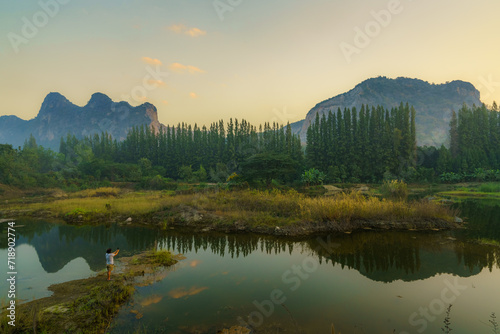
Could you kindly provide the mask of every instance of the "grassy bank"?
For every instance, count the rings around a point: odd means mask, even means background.
[[[8,334],[25,333],[105,333],[121,306],[129,300],[135,289],[135,276],[140,276],[160,270],[177,262],[176,257],[166,251],[152,251],[119,260],[124,268],[122,274],[112,274],[112,281],[108,281],[104,271],[94,277],[52,285],[48,288],[55,293],[49,297],[43,298],[16,306],[16,327],[7,324],[8,319],[2,312],[0,324],[0,332]],[[147,281],[141,278],[140,285],[148,285]]]
[[[390,200],[364,195],[359,192],[339,193],[334,196],[322,197],[310,197],[292,190],[282,191],[239,190],[235,191],[211,191],[183,194],[157,191],[143,192],[124,191],[117,188],[102,188],[70,194],[65,198],[35,203],[2,205],[2,216],[29,215],[33,216],[61,218],[71,223],[85,224],[107,222],[123,222],[131,217],[134,222],[157,224],[163,227],[178,225],[226,230],[248,230],[256,232],[295,235],[318,231],[324,231],[326,226],[331,230],[349,230],[373,225],[380,222],[390,222],[390,228],[397,228],[398,223],[405,224],[405,228],[433,227],[432,223],[438,222],[441,228],[453,223],[456,212],[447,207],[425,200],[408,202],[404,200]],[[287,228],[286,233],[280,228]]]
[[[440,197],[449,198],[458,200],[471,199],[487,199],[500,200],[500,183],[493,183],[485,183],[465,184],[456,188],[452,190],[438,192],[436,195]]]

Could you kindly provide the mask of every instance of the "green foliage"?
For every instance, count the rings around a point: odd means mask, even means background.
[[[243,179],[249,182],[255,182],[262,181],[268,186],[270,186],[273,179],[283,181],[287,181],[294,177],[296,172],[295,165],[291,157],[285,154],[275,154],[270,152],[266,153],[255,154],[242,163],[242,175]]]
[[[500,183],[486,183],[480,185],[479,190],[481,192],[492,193],[496,192],[500,192]]]
[[[192,182],[193,180],[194,175],[191,166],[182,166],[179,168],[179,172],[178,172],[180,179],[186,182]]]
[[[105,132],[80,139],[71,134],[61,139],[59,154],[38,146],[33,136],[27,139],[23,148],[15,149],[10,145],[0,145],[0,183],[21,188],[58,187],[71,191],[105,186],[115,182],[138,182],[138,187],[146,189],[173,189],[177,188],[167,178],[183,180],[187,182],[208,182],[225,183],[231,174],[236,173],[241,178],[232,182],[238,186],[247,182],[257,186],[271,186],[274,179],[277,186],[303,183],[318,184],[324,181],[336,183],[345,182],[355,183],[400,180],[407,182],[433,182],[438,180],[447,183],[468,181],[500,182],[500,114],[496,109],[489,110],[484,106],[470,108],[464,105],[458,112],[453,114],[450,124],[450,147],[416,147],[415,110],[407,104],[395,108],[367,107],[332,111],[326,114],[318,115],[307,131],[306,161],[299,137],[292,134],[291,126],[266,123],[258,128],[243,120],[217,121],[206,127],[192,126],[184,123],[155,130],[144,126],[132,128],[124,141],[119,142]],[[320,180],[311,175],[300,175],[306,165],[309,172],[313,169],[327,172]]]
[[[173,264],[177,262],[173,257],[172,253],[170,251],[164,250],[153,250],[151,253],[150,257],[152,261],[153,264],[168,266]]]
[[[226,165],[222,163],[217,163],[215,167],[215,169],[211,169],[210,172],[210,177],[214,182],[221,183],[226,182],[226,181],[230,174],[228,169]]]
[[[205,182],[207,179],[207,172],[203,165],[200,165],[200,167],[198,171],[194,173],[194,175],[195,179],[199,182]]]
[[[406,199],[408,196],[408,188],[406,183],[402,181],[397,180],[394,180],[390,181],[385,181],[382,185],[379,190],[383,196],[394,199]]]
[[[328,171],[328,180],[332,182],[347,182],[357,183],[361,181],[370,182],[383,179],[385,171],[393,178],[403,178],[409,180],[417,179],[416,161],[417,151],[416,143],[415,110],[407,104],[405,106],[401,103],[400,107],[389,110],[380,106],[374,107],[363,106],[359,112],[356,108],[333,111],[323,115],[317,114],[315,120],[307,130],[306,163],[308,167]]]
[[[317,185],[322,184],[326,177],[326,175],[322,172],[314,168],[305,171],[301,176],[301,181],[308,186],[313,185]]]
[[[440,178],[441,182],[448,183],[456,183],[470,181],[477,181],[481,182],[486,181],[500,181],[500,170],[489,170],[481,168],[476,168],[473,173],[468,173],[464,172],[460,173],[448,172],[440,174]]]
[[[165,178],[159,175],[157,175],[153,177],[148,177],[142,178],[138,188],[142,189],[157,190],[176,190],[178,186],[176,182],[175,182],[170,179]]]

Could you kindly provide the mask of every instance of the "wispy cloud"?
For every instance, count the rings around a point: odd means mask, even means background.
[[[187,28],[182,24],[175,24],[167,28],[170,30],[176,33],[181,33]]]
[[[167,100],[162,100],[162,102],[164,105],[168,105],[169,104]]]
[[[147,64],[152,65],[162,65],[162,62],[160,60],[148,57],[142,57],[142,61]]]
[[[178,34],[184,34],[192,37],[196,37],[203,36],[207,34],[207,32],[198,28],[194,27],[189,28],[182,24],[175,24],[167,28],[171,31]]]
[[[164,81],[160,80],[153,79],[149,79],[147,82],[149,85],[157,87],[164,86],[166,86],[166,83]]]
[[[198,98],[198,95],[196,93],[192,92],[189,94],[192,99],[194,99]]]
[[[192,28],[188,30],[184,33],[192,37],[197,37],[206,35],[206,31],[201,30],[201,29],[196,28]]]
[[[171,70],[179,73],[188,72],[191,74],[204,73],[205,73],[205,71],[197,67],[190,65],[185,65],[178,63],[173,63],[169,65],[169,67]]]

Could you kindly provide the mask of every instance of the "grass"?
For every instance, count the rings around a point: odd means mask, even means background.
[[[8,334],[36,332],[37,333],[102,333],[110,324],[113,317],[118,311],[122,304],[130,298],[135,290],[133,286],[125,283],[122,277],[115,276],[116,280],[109,282],[103,279],[95,279],[83,286],[76,287],[76,293],[79,297],[71,301],[53,304],[48,307],[42,303],[49,298],[36,300],[31,303],[16,306],[16,327],[11,326],[2,318],[9,319],[3,314],[0,323],[0,332]]]
[[[477,241],[477,243],[484,245],[490,245],[500,247],[500,241],[499,241],[492,239],[482,238],[478,238]]]
[[[88,189],[76,192],[70,194],[70,197],[80,198],[93,197],[115,197],[119,195],[121,190],[119,188],[113,187],[100,187],[102,188],[92,189]]]
[[[207,198],[200,199],[201,206],[211,210],[217,210],[221,212],[235,212],[235,218],[244,219],[256,213],[266,213],[282,221],[297,219],[302,221],[325,222],[329,221],[348,222],[358,219],[364,220],[375,219],[418,220],[432,218],[438,218],[448,220],[452,218],[453,214],[450,209],[427,201],[415,202],[408,202],[400,200],[395,201],[371,197],[367,198],[359,192],[341,193],[332,197],[320,197],[310,198],[293,191],[284,193],[278,192],[254,191],[242,191],[235,193],[220,193],[216,196],[215,201],[211,201]]]
[[[86,195],[90,197],[58,199],[51,202],[35,203],[22,205],[14,204],[6,206],[9,210],[27,209],[33,212],[40,211],[49,211],[57,217],[81,218],[86,222],[98,222],[100,218],[107,218],[115,216],[144,216],[160,212],[172,214],[183,210],[187,207],[210,214],[226,222],[242,221],[254,225],[278,226],[300,222],[331,222],[348,223],[354,220],[379,220],[412,221],[433,219],[437,218],[451,222],[456,213],[449,208],[427,201],[417,201],[409,202],[402,199],[381,199],[377,197],[367,197],[359,192],[343,193],[326,197],[309,197],[294,190],[282,191],[241,190],[180,194],[175,195],[159,191],[121,193],[115,188],[88,190],[78,193],[78,196]]]
[[[9,318],[5,316],[5,305],[2,305],[0,324],[0,333],[12,334],[17,333],[106,333],[114,317],[122,305],[129,300],[135,290],[134,276],[139,275],[143,277],[145,271],[149,273],[155,272],[159,266],[168,266],[176,263],[177,259],[169,251],[161,250],[147,252],[135,255],[126,266],[124,273],[114,274],[111,281],[107,281],[105,271],[93,277],[53,285],[48,289],[54,292],[52,296],[21,304],[16,304],[16,327],[8,325]],[[141,286],[148,282],[141,279]]]
[[[444,191],[437,193],[438,196],[454,197],[461,199],[473,198],[488,199],[500,199],[500,183],[491,183],[470,184],[463,186],[458,187],[452,190]]]
[[[169,266],[174,264],[177,262],[173,257],[172,253],[170,251],[164,250],[153,250],[149,256],[150,260],[151,258],[151,263],[156,265]]]
[[[479,191],[485,193],[500,193],[500,183],[484,183],[486,184],[481,184],[479,188]]]

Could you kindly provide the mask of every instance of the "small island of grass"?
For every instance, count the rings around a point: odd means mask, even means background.
[[[154,250],[128,257],[119,259],[121,269],[120,273],[113,274],[111,282],[106,280],[106,272],[102,271],[93,277],[53,285],[48,288],[53,292],[52,296],[17,305],[16,316],[16,327],[7,324],[8,319],[3,313],[0,325],[0,332],[12,334],[17,333],[105,333],[119,309],[124,304],[131,298],[137,285],[143,286],[151,284],[154,280],[158,280],[159,274],[148,280],[148,274],[164,270],[182,259],[181,255],[176,256],[165,250]]]
[[[215,230],[227,232],[253,232],[266,234],[294,236],[325,232],[344,232],[364,228],[401,229],[436,229],[456,227],[455,220],[456,213],[450,208],[428,200],[408,201],[398,197],[396,192],[393,199],[381,198],[366,190],[345,189],[329,196],[310,196],[292,189],[286,190],[265,190],[247,189],[223,190],[213,187],[202,190],[182,192],[162,191],[134,191],[124,188],[109,187],[70,193],[56,192],[50,196],[32,200],[31,203],[15,203],[3,204],[1,208],[2,216],[24,216],[62,219],[71,224],[92,224],[111,223],[128,224],[137,223],[166,228],[187,227],[202,231]]]

